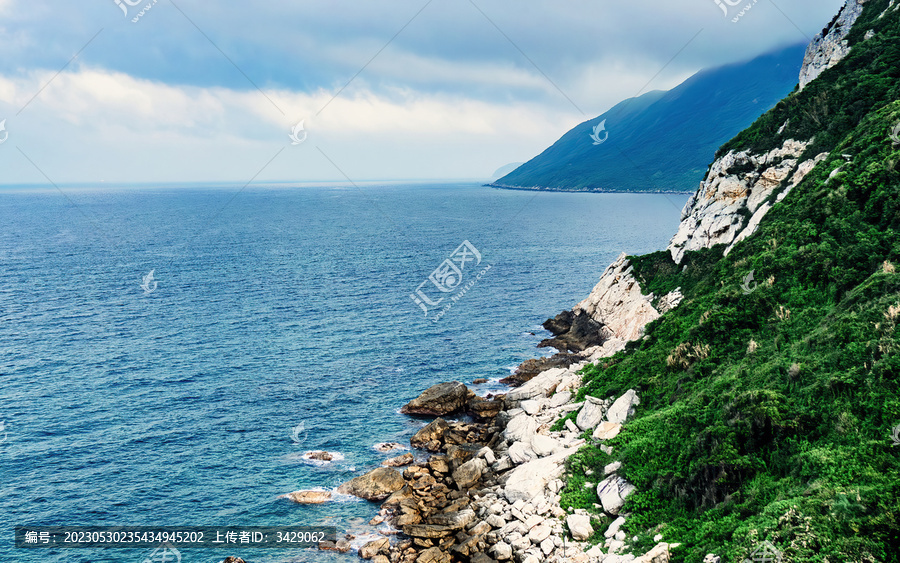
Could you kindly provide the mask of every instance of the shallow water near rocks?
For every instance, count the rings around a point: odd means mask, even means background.
[[[534,348],[545,335],[539,323],[585,298],[607,265],[622,251],[635,255],[663,248],[675,230],[686,195],[578,194],[494,190],[474,184],[259,187],[197,186],[64,192],[0,192],[0,348],[0,418],[6,427],[0,449],[0,543],[13,550],[13,525],[328,525],[362,535],[377,505],[345,497],[326,504],[301,506],[276,497],[300,488],[331,488],[401,452],[380,453],[372,447],[379,442],[408,443],[409,436],[426,421],[398,414],[399,408],[425,388],[439,381],[489,379],[473,389],[482,394],[504,388],[496,382],[523,360],[547,353]],[[481,253],[480,269],[491,266],[436,323],[409,296],[466,240]],[[17,562],[141,562],[147,550],[15,550],[6,555]],[[232,550],[183,550],[182,562],[216,562],[233,553],[253,562],[329,561],[347,557],[309,550]],[[304,451],[338,452],[331,463],[310,464]],[[151,269],[157,284],[149,294],[139,286]]]

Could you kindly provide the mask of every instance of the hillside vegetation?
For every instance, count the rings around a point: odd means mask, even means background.
[[[900,144],[889,137],[900,118],[900,10],[877,17],[889,7],[889,0],[870,0],[850,36],[851,54],[800,92],[795,91],[718,151],[751,149],[761,154],[788,139],[815,139],[801,161],[827,151],[831,155],[764,218],[757,232],[724,257],[722,246],[690,254],[676,267],[667,251],[631,259],[644,291],[658,295],[680,286],[687,299],[677,308],[647,326],[646,337],[604,363],[585,368],[583,394],[606,398],[637,388],[642,401],[634,420],[611,442],[612,457],[590,446],[571,459],[563,504],[593,510],[596,492],[582,485],[614,459],[624,462],[620,473],[639,489],[626,502],[628,536],[638,536],[634,552],[652,547],[655,533],[682,545],[673,551],[675,561],[699,563],[708,552],[721,556],[723,563],[741,562],[758,542],[770,540],[790,562],[883,562],[900,560],[900,446],[894,447],[891,434],[900,419]],[[741,288],[751,270],[758,283]]]

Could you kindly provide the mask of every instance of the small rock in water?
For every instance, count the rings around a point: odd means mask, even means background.
[[[488,379],[484,378],[477,378],[472,381],[472,384],[483,384],[488,382]]]
[[[375,444],[374,449],[382,453],[405,449],[404,445],[394,442],[387,442]]]
[[[408,465],[414,462],[414,457],[412,453],[408,452],[399,456],[387,459],[382,462],[382,466],[393,467],[398,467]]]
[[[327,491],[303,490],[293,492],[283,495],[278,498],[285,498],[297,503],[304,504],[320,504],[325,502],[331,500],[332,496],[331,492]]]
[[[229,556],[224,559],[222,563],[246,563],[243,559],[233,556]]]
[[[312,451],[310,452],[306,452],[304,455],[305,458],[313,460],[326,461],[333,461],[333,455],[326,451]]]

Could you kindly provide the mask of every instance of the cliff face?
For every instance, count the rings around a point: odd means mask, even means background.
[[[853,25],[861,14],[866,0],[848,0],[835,19],[827,28],[813,38],[806,51],[799,79],[799,85],[801,90],[810,82],[815,79],[825,70],[834,66],[849,53],[850,48],[846,39]]]

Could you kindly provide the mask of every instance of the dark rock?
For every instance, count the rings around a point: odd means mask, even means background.
[[[438,383],[427,389],[418,397],[401,408],[401,413],[408,414],[431,416],[442,416],[460,411],[464,408],[467,400],[473,393],[463,384],[459,382]]]
[[[475,385],[482,384],[489,382],[487,378],[477,378],[472,381],[472,384],[477,384]]]
[[[503,408],[505,402],[501,399],[487,400],[478,396],[474,396],[468,400],[466,407],[467,411],[471,413],[475,416],[481,419],[489,419],[495,417]]]
[[[475,520],[476,516],[474,511],[470,509],[466,509],[458,511],[435,514],[427,519],[428,524],[446,527],[455,531],[464,529],[469,524]]]
[[[402,489],[406,483],[399,472],[391,468],[379,467],[338,487],[338,492],[342,494],[350,494],[368,500],[378,501],[386,498],[393,493]]]
[[[424,427],[411,437],[410,442],[413,447],[424,448],[430,451],[437,451],[440,447],[440,441],[450,425],[441,418],[437,418]],[[437,449],[434,448],[433,442],[437,442]]]
[[[224,559],[222,563],[246,563],[243,559],[233,556],[229,556]]]
[[[562,352],[580,352],[590,347],[601,345],[608,339],[605,326],[595,320],[588,314],[582,311],[575,313],[570,310],[561,313],[554,318],[546,320],[543,324],[544,328],[554,334],[553,338],[543,340],[537,347],[553,347]]]
[[[435,472],[442,473],[448,473],[450,470],[447,456],[432,456],[428,461],[428,465],[431,470]]]
[[[325,461],[333,461],[333,455],[326,451],[312,451],[307,453],[303,455],[307,459]]]
[[[429,539],[446,537],[453,534],[456,530],[456,529],[446,526],[427,524],[416,524],[404,526],[402,529],[405,534],[411,537],[427,538]]]
[[[552,368],[565,368],[574,363],[581,361],[583,359],[576,354],[564,353],[560,353],[548,358],[533,359],[527,360],[519,366],[514,374],[501,380],[501,383],[516,385],[520,385],[532,379],[540,373]]]

